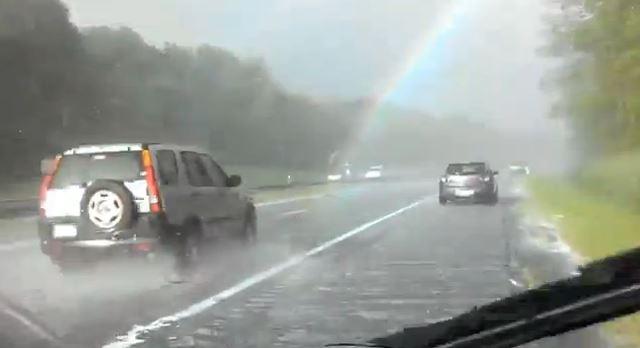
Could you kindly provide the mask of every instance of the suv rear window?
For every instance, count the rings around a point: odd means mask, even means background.
[[[446,173],[454,175],[466,175],[479,174],[484,173],[486,168],[484,163],[461,163],[459,164],[450,164],[447,168]]]
[[[124,181],[135,180],[143,177],[142,172],[141,153],[138,151],[131,151],[127,152],[103,153],[88,154],[68,155],[62,157],[60,164],[51,185],[52,188],[63,188],[72,185],[82,185],[99,179],[112,180],[120,180]]]

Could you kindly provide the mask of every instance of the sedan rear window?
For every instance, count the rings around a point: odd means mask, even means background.
[[[480,174],[485,172],[485,165],[481,163],[467,163],[463,164],[450,164],[447,168],[446,174],[463,175]]]
[[[99,179],[126,181],[139,179],[143,177],[143,170],[141,160],[141,155],[139,151],[130,151],[126,152],[66,155],[62,157],[59,167],[50,187],[55,188],[62,188],[73,185],[83,185]]]

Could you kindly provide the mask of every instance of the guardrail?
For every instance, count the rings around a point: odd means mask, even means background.
[[[277,168],[265,168],[250,166],[229,165],[224,167],[228,173],[239,174],[243,177],[243,187],[250,192],[255,190],[276,189],[281,189],[293,186],[303,186],[321,183],[326,176],[319,172],[313,171],[291,170],[284,170]],[[0,196],[5,194],[13,199],[3,199],[0,197],[0,219],[19,217],[35,216],[38,212],[38,197],[21,197],[22,192],[29,196],[36,192],[39,184],[40,178],[30,178],[9,185],[7,188],[13,188],[8,193],[0,189]]]
[[[31,216],[37,214],[38,210],[38,198],[31,198],[29,199],[20,199],[4,200],[0,200],[0,219],[27,216]]]
[[[30,198],[28,199],[18,199],[0,200],[0,219],[35,216],[38,212],[39,206],[38,198]],[[323,184],[323,182],[294,183],[290,184],[283,184],[263,185],[247,188],[247,192],[254,192],[266,190],[270,190],[285,189],[290,187],[309,186]]]

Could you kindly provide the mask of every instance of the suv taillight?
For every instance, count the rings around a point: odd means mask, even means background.
[[[160,200],[159,190],[155,176],[151,154],[149,150],[146,149],[142,151],[142,159],[145,173],[145,177],[147,185],[149,195],[150,209],[152,213],[158,213],[162,211],[161,198]]]
[[[44,174],[41,180],[39,191],[39,208],[40,216],[42,217],[46,216],[46,212],[45,208],[46,200],[47,193],[50,187],[59,165],[60,160],[62,156],[56,156],[52,170],[48,173]]]

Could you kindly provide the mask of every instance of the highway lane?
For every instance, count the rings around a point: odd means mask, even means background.
[[[228,244],[215,248],[207,261],[196,270],[188,282],[175,284],[168,281],[169,259],[160,257],[153,263],[122,260],[98,266],[82,273],[62,276],[40,253],[36,246],[23,247],[20,251],[0,251],[0,255],[11,261],[0,264],[3,279],[0,291],[32,311],[66,341],[96,347],[113,341],[125,346],[133,340],[116,341],[116,335],[139,332],[146,324],[152,338],[189,335],[198,329],[208,341],[227,346],[315,346],[338,341],[357,341],[381,335],[403,326],[439,320],[508,294],[510,290],[506,262],[504,220],[511,213],[509,200],[494,207],[477,205],[439,206],[436,198],[437,184],[433,182],[370,183],[336,187],[323,196],[259,206],[259,239],[256,246],[249,248]],[[159,319],[177,313],[184,317],[178,327],[172,326],[156,330]]]
[[[276,274],[260,283],[210,307],[197,316],[186,318],[179,326],[160,329],[152,339],[173,336],[183,337],[197,331],[199,340],[208,342],[209,346],[242,347],[319,347],[332,342],[360,342],[366,339],[384,335],[405,326],[435,321],[460,313],[473,307],[507,295],[510,290],[506,272],[502,224],[505,207],[476,206],[468,205],[440,207],[435,195],[427,195],[426,199],[397,215],[371,226],[364,231],[302,262],[288,271]],[[386,201],[393,201],[394,194],[388,194]]]

